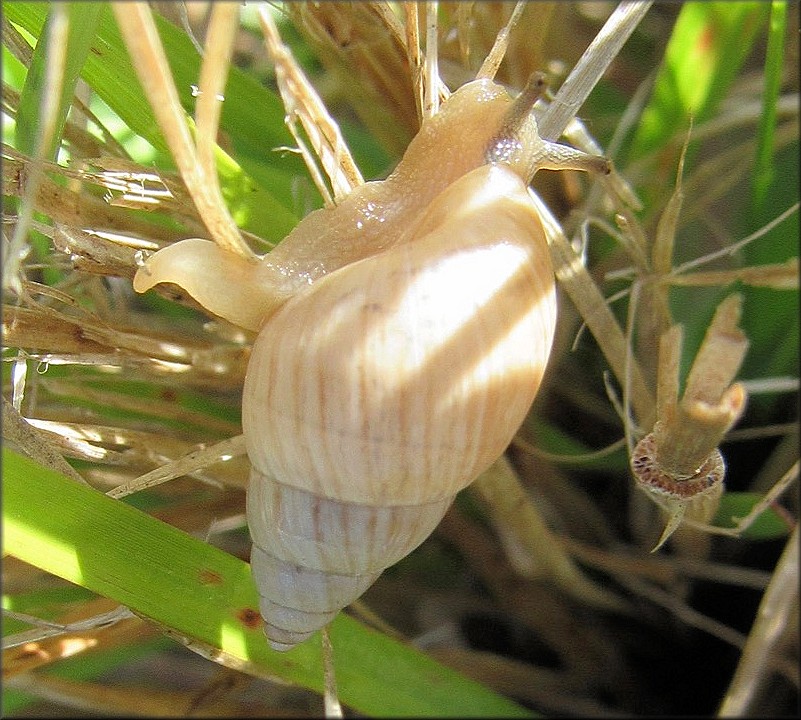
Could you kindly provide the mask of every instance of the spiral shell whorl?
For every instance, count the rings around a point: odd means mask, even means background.
[[[251,473],[247,499],[248,524],[253,535],[251,563],[254,574],[259,579],[260,611],[265,621],[265,631],[274,649],[285,650],[304,640],[331,620],[339,610],[358,598],[377,578],[381,571],[409,553],[432,532],[451,503],[452,497],[421,506],[373,507],[318,497],[308,492],[280,483],[254,469]]]
[[[272,648],[281,651],[287,650],[302,642],[331,621],[341,609],[357,598],[376,580],[380,573],[364,576],[344,576],[320,570],[308,569],[280,559],[254,544],[251,555],[252,573],[259,578],[260,600],[259,607],[264,623],[264,632]],[[315,606],[304,607],[310,599],[325,607],[332,605],[333,609],[318,610]]]

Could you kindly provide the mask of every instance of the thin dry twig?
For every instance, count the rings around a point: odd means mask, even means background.
[[[567,293],[595,338],[621,385],[625,384],[627,375],[631,378],[631,401],[640,422],[647,425],[655,407],[651,392],[647,387],[637,364],[626,365],[627,339],[607,304],[603,295],[584,265],[581,258],[574,250],[547,206],[532,191],[531,196],[537,206],[548,240],[556,277]]]
[[[327,626],[321,630],[322,649],[324,673],[324,710],[326,718],[343,718],[343,713],[342,708],[338,699],[335,677],[334,652]]]
[[[781,657],[780,646],[786,640],[785,635],[798,611],[799,599],[799,532],[797,527],[788,540],[761,602],[754,622],[747,638],[739,664],[717,713],[719,717],[743,717],[750,712],[755,695],[768,674],[776,668],[776,663],[771,661]],[[784,665],[785,672],[789,672],[797,688],[799,684],[798,665],[788,660]]]
[[[508,46],[510,35],[517,24],[525,8],[526,4],[524,0],[518,0],[507,22],[498,33],[492,48],[485,58],[475,78],[486,78],[493,79],[506,53]]]
[[[210,24],[206,36],[206,47],[203,54],[195,112],[197,143],[197,160],[203,174],[212,187],[210,191],[221,198],[221,193],[214,155],[227,75],[233,51],[234,42],[238,28],[239,3],[231,2],[218,2],[213,5]]]
[[[651,0],[639,0],[635,2],[622,2],[617,6],[570,73],[538,123],[541,136],[547,140],[555,140],[561,135],[618,54],[632,33],[640,23],[652,5]]]
[[[113,610],[95,615],[89,618],[64,624],[45,621],[27,614],[8,610],[3,611],[4,616],[34,625],[33,629],[9,635],[3,638],[2,645],[4,650],[58,635],[83,632],[89,630],[94,630],[110,626],[122,620],[135,617],[127,607],[119,606]]]
[[[163,465],[148,473],[137,478],[129,483],[115,488],[107,492],[110,497],[118,499],[149,488],[206,467],[216,462],[224,461],[245,453],[244,436],[240,435],[236,437],[225,440],[203,449],[195,451],[175,461]]]

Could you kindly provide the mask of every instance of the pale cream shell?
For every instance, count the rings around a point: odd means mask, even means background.
[[[383,253],[346,266],[316,281],[267,320],[254,346],[244,388],[243,419],[248,454],[253,465],[247,515],[254,541],[253,568],[260,590],[268,635],[278,647],[290,646],[329,621],[336,611],[358,597],[383,569],[412,550],[432,531],[454,497],[506,449],[536,395],[550,352],[557,317],[554,280],[542,227],[523,181],[508,168],[488,164],[453,182],[408,228],[399,242]],[[296,504],[300,516],[286,510]]]
[[[372,505],[418,505],[454,495],[494,461],[506,447],[532,404],[548,359],[556,317],[554,281],[541,226],[521,179],[504,167],[484,166],[461,178],[438,197],[414,230],[421,236],[372,258],[354,263],[324,277],[291,300],[265,324],[256,341],[246,377],[243,400],[243,424],[250,463],[262,473],[322,497]]]

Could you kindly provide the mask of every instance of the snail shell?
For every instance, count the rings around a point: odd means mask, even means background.
[[[322,627],[373,583],[382,570],[411,552],[431,533],[457,494],[502,454],[523,420],[538,390],[550,351],[557,317],[554,278],[542,225],[526,184],[539,167],[609,170],[606,161],[539,138],[531,109],[531,92],[513,100],[502,86],[483,78],[459,88],[423,126],[388,179],[359,186],[338,206],[313,212],[259,263],[249,262],[200,239],[183,241],[154,254],[137,274],[133,285],[140,292],[162,281],[176,282],[213,312],[244,327],[259,330],[248,367],[243,394],[243,431],[252,468],[247,501],[248,521],[254,544],[251,561],[267,636],[275,649],[289,649]]]
[[[328,274],[286,304],[264,324],[253,350],[244,387],[243,426],[252,467],[247,510],[254,546],[251,561],[262,597],[261,610],[273,647],[294,645],[327,623],[342,608],[363,593],[383,569],[405,556],[430,534],[458,492],[503,453],[524,418],[537,392],[551,347],[556,317],[554,282],[543,232],[521,178],[504,166],[479,167],[450,185],[420,216],[401,245]]]

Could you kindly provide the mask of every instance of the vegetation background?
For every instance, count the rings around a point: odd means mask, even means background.
[[[580,118],[643,203],[631,216],[650,244],[676,184],[679,159],[689,134],[682,184],[684,193],[671,260],[676,276],[709,271],[719,275],[669,283],[669,315],[685,329],[681,376],[685,377],[718,304],[734,290],[743,295],[741,326],[750,344],[738,376],[749,391],[747,410],[720,447],[727,461],[726,491],[713,525],[729,526],[781,482],[792,487],[739,538],[683,528],[657,553],[650,554],[666,520],[631,480],[618,399],[623,395],[604,354],[566,294],[561,294],[558,336],[545,385],[507,458],[523,492],[510,511],[477,490],[464,491],[432,537],[379,580],[331,629],[339,694],[350,715],[710,715],[744,691],[749,698],[736,714],[796,715],[798,696],[797,475],[798,443],[798,3],[776,2],[655,3],[581,109]],[[252,337],[212,318],[169,289],[136,296],[130,282],[143,251],[205,232],[138,81],[109,3],[29,3],[3,2],[3,432],[3,711],[8,717],[101,716],[301,716],[321,712],[322,664],[315,640],[281,656],[268,650],[261,634],[248,567],[249,540],[243,518],[247,463],[235,458],[117,501],[102,494],[187,453],[238,434],[241,387]],[[336,119],[365,178],[386,177],[418,127],[408,67],[366,3],[288,4],[275,10],[281,33]],[[216,157],[224,198],[235,221],[260,253],[276,243],[322,199],[296,154],[252,2],[243,9],[223,110]],[[659,362],[640,315],[629,316],[631,288],[655,280],[634,263],[612,213],[584,176],[541,173],[534,184],[572,240],[583,241],[588,276],[600,288],[652,387]],[[615,8],[611,2],[531,2],[514,29],[498,80],[518,89],[534,70],[544,70],[557,89]],[[512,10],[512,3],[439,4],[439,71],[452,90],[472,78]],[[183,107],[192,116],[208,4],[158,2],[152,7]],[[66,61],[52,81],[56,17],[68,18]],[[39,144],[44,102],[61,96],[50,145]],[[774,623],[770,634],[759,621],[759,612]]]

